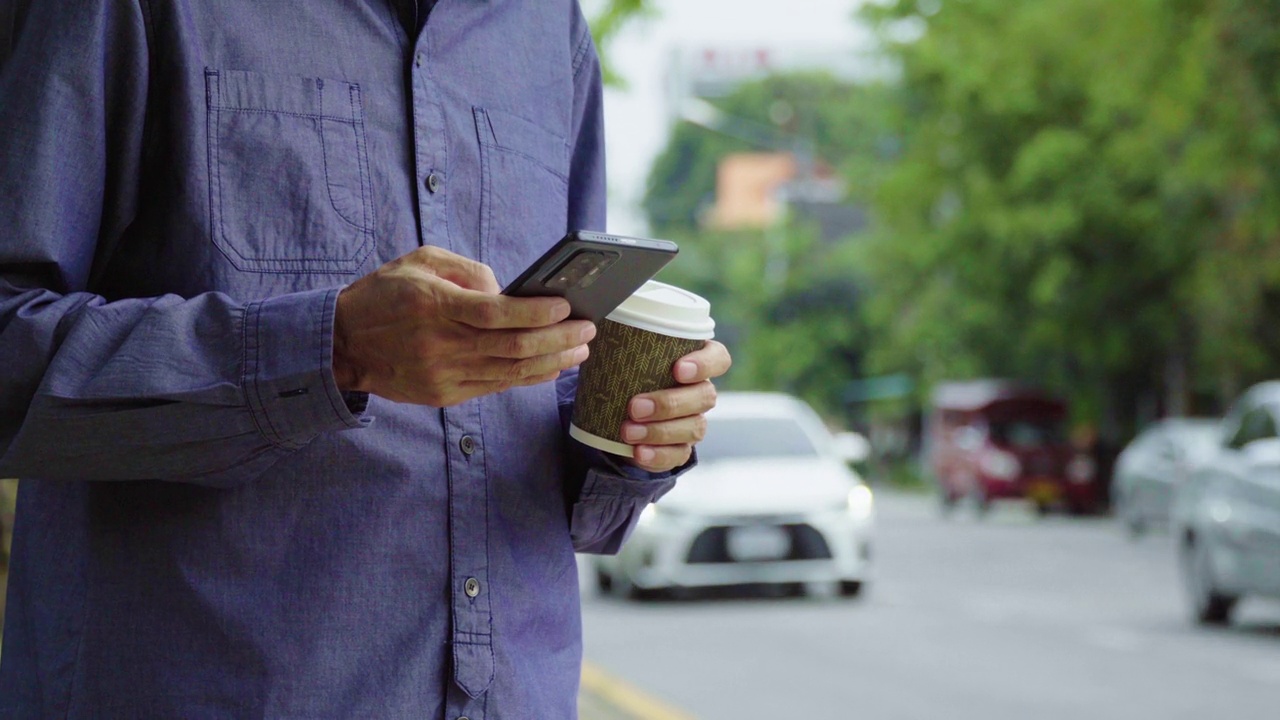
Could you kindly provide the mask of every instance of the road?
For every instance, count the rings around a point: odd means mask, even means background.
[[[1169,537],[1157,536],[1130,543],[1108,519],[1036,518],[1023,506],[1005,506],[981,522],[968,515],[943,520],[926,497],[882,494],[878,499],[877,578],[862,599],[752,598],[637,603],[602,597],[584,586],[585,676],[582,720],[686,720],[746,720],[787,717],[889,720],[1072,720],[1273,719],[1280,716],[1280,605],[1246,601],[1230,629],[1208,630],[1193,627],[1186,619]]]

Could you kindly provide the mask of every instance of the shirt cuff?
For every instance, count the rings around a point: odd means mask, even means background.
[[[646,503],[655,501],[673,487],[677,478],[696,464],[696,450],[685,464],[670,471],[660,472],[651,472],[633,465],[619,457],[581,444],[574,440],[578,451],[584,455],[585,466],[588,470],[579,501],[589,501],[601,498],[643,499]]]
[[[271,443],[287,449],[298,449],[323,432],[368,426],[373,419],[362,416],[369,400],[366,393],[343,393],[338,388],[332,372],[333,330],[338,288],[295,293],[251,303],[246,308],[244,326],[244,385],[253,416],[259,430]]]

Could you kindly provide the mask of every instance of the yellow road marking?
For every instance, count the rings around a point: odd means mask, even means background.
[[[678,710],[650,696],[588,662],[583,662],[581,681],[583,691],[590,693],[639,720],[694,720],[693,716]]]

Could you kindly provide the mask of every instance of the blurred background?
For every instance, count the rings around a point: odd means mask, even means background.
[[[650,512],[619,559],[582,559],[586,646],[583,718],[766,718],[794,714],[826,718],[1271,718],[1280,692],[1280,472],[1277,420],[1280,330],[1280,7],[1272,0],[802,0],[583,0],[606,62],[612,232],[674,238],[682,254],[659,278],[707,296],[736,364],[721,386],[734,408],[710,419],[715,452]],[[849,462],[851,487],[868,487],[875,503],[847,505],[855,530],[843,529],[806,483],[820,473],[792,447],[767,458],[762,436],[742,423],[783,422],[765,405],[799,397],[824,421],[811,452]],[[849,453],[848,434],[862,439],[865,453]],[[783,494],[767,495],[764,473]]]

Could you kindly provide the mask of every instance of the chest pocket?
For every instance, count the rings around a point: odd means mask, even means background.
[[[568,206],[568,145],[564,138],[530,121],[509,113],[491,109],[473,108],[479,142],[482,167],[480,214],[480,261],[492,267],[500,285],[508,285],[532,262],[566,233]]]
[[[359,85],[336,80],[266,75],[251,72],[207,70],[205,74],[213,241],[233,266],[242,271],[288,273],[355,273],[374,247],[374,224],[362,103]]]

